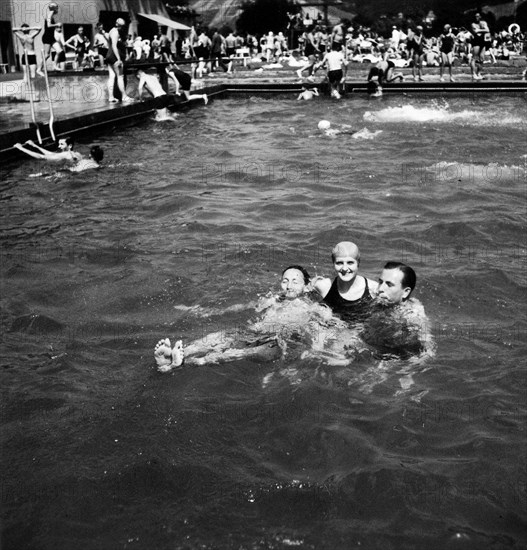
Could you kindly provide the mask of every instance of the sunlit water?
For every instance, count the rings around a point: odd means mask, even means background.
[[[526,155],[527,108],[524,96],[459,97],[437,102],[426,96],[399,96],[375,102],[356,97],[338,103],[323,99],[310,103],[253,97],[223,100],[179,115],[177,123],[145,123],[96,139],[106,152],[102,170],[68,175],[32,159],[3,167],[0,197],[2,208],[2,390],[3,549],[328,548],[522,548],[525,543],[526,497],[525,455]],[[276,287],[283,266],[301,263],[313,274],[331,275],[330,249],[338,240],[354,240],[362,250],[361,272],[376,279],[386,259],[406,261],[418,271],[417,293],[432,323],[437,353],[423,365],[358,362],[339,369],[292,357],[274,361],[241,360],[157,373],[151,352],[159,337],[182,338],[187,342],[210,332],[245,326],[256,314],[249,304]],[[321,118],[347,133],[331,138],[316,130]]]

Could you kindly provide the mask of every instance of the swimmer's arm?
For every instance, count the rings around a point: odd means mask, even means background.
[[[331,279],[319,276],[315,276],[311,281],[311,285],[312,289],[316,291],[321,297],[325,297],[328,293],[331,287],[332,282]]]
[[[41,159],[46,158],[44,154],[35,152],[25,148],[19,143],[17,143],[12,146],[17,149],[34,158]]]

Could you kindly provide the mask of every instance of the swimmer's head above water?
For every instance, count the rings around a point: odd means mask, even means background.
[[[90,150],[90,156],[94,161],[98,163],[102,161],[104,156],[104,152],[102,148],[101,147],[96,145],[97,146],[92,146]]]
[[[73,140],[69,137],[65,138],[62,138],[58,140],[58,146],[61,151],[72,150],[74,146],[74,144]]]
[[[310,281],[310,274],[301,266],[297,265],[293,265],[286,268],[282,273],[281,284],[281,288],[285,297],[291,299],[299,297],[306,292]]]
[[[360,253],[359,249],[355,243],[347,241],[343,241],[338,243],[332,250],[332,259],[334,268],[337,273],[338,278],[344,282],[349,283],[353,282],[358,272],[360,263]]]
[[[391,261],[386,263],[381,274],[377,291],[377,300],[386,305],[396,305],[409,299],[416,285],[416,275],[414,270],[409,266],[403,263]]]

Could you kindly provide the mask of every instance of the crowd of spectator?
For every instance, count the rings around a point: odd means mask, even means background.
[[[171,42],[166,27],[159,27],[156,35],[144,37],[130,34],[121,36],[127,52],[125,61],[162,61],[171,62],[185,60],[195,61],[194,77],[219,67],[231,74],[234,60],[257,58],[267,63],[283,62],[286,58],[313,57],[320,60],[337,39],[340,43],[347,61],[376,63],[388,59],[397,67],[414,66],[437,66],[441,64],[441,54],[445,39],[445,33],[433,33],[430,26],[397,24],[393,25],[390,36],[383,36],[369,28],[343,20],[336,26],[326,26],[321,15],[315,20],[307,13],[289,13],[289,24],[281,31],[276,32],[270,31],[262,36],[245,33],[237,33],[228,29],[221,33],[217,29],[199,28],[177,33],[177,39]],[[105,59],[109,46],[108,34],[102,24],[98,24],[92,41],[87,37],[82,25],[73,36],[65,38],[61,23],[54,23],[52,9],[48,24],[48,35],[54,37],[50,42],[50,50],[55,70],[64,70],[68,57],[74,69],[105,67]],[[485,39],[485,50],[484,61],[492,63],[520,55],[524,52],[525,35],[516,23],[507,28],[488,33]],[[470,64],[475,36],[472,28],[450,28],[446,40],[451,41],[452,62]]]

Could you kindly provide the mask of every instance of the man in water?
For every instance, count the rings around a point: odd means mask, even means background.
[[[413,355],[418,355],[431,350],[432,345],[429,322],[421,302],[411,296],[416,284],[417,277],[414,270],[404,263],[391,261],[386,263],[378,280],[378,285],[375,293],[372,311],[366,322],[361,335],[365,342],[374,347],[382,353],[404,358]]]
[[[70,137],[59,139],[58,144],[59,150],[55,152],[49,151],[37,145],[31,140],[26,141],[24,145],[29,145],[37,150],[38,152],[33,151],[25,147],[19,142],[12,146],[34,158],[53,162],[60,161],[69,161],[76,163],[84,157],[79,153],[73,151],[74,143]]]
[[[308,89],[304,87],[303,87],[301,92],[297,98],[297,100],[310,100],[314,99],[315,96],[319,96],[319,93],[317,88]]]
[[[137,78],[139,79],[138,90],[137,90],[139,99],[142,99],[144,86],[155,99],[156,116],[155,121],[164,121],[168,120],[173,121],[176,119],[168,113],[168,106],[171,101],[171,96],[166,93],[160,83],[156,76],[147,74],[140,68],[136,73]]]
[[[304,336],[314,346],[318,337],[318,329],[321,324],[331,324],[332,315],[330,310],[302,297],[311,291],[309,284],[309,275],[303,267],[295,265],[287,268],[282,273],[280,294],[261,300],[257,311],[263,311],[262,317],[248,326],[240,336],[239,331],[212,333],[190,343],[184,348],[181,340],[177,341],[173,349],[168,338],[160,340],[153,351],[159,371],[166,372],[183,364],[183,358],[190,364],[199,365],[220,360],[231,360],[250,357],[258,357],[266,359],[274,359],[286,353],[287,344],[292,345]]]

